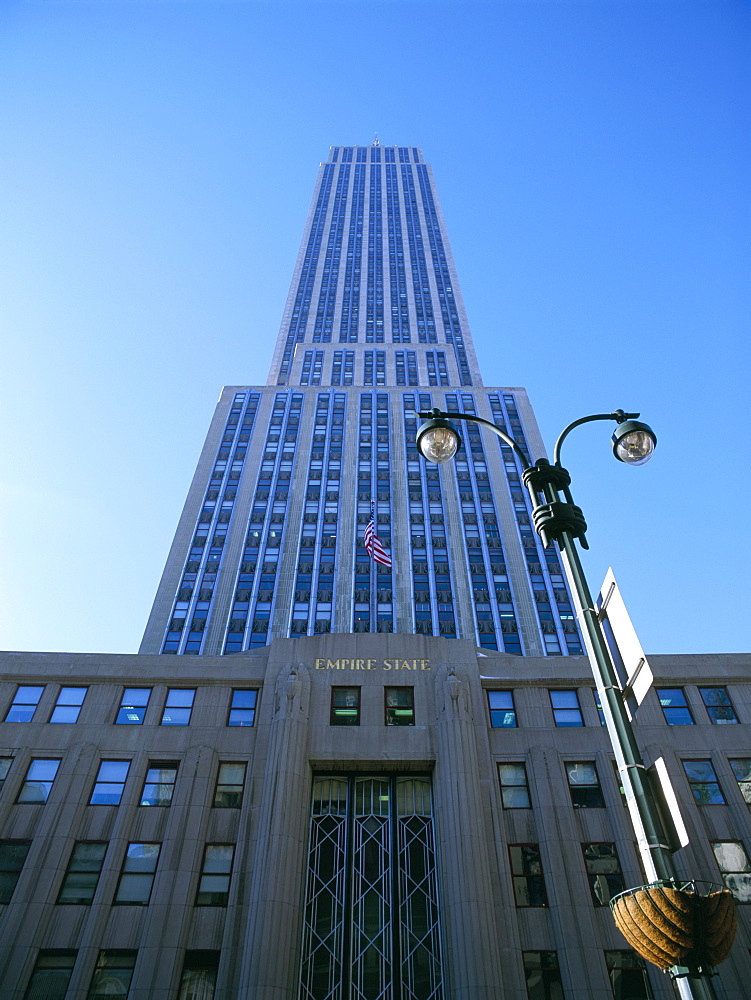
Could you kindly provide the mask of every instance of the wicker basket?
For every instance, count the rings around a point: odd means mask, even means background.
[[[709,968],[716,966],[726,958],[734,941],[737,925],[734,897],[730,891],[707,884],[711,890],[707,893],[698,892],[695,881],[681,886],[668,882],[657,882],[619,894],[610,903],[617,927],[638,954],[664,970],[676,965]]]

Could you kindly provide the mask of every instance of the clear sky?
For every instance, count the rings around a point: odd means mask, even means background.
[[[609,425],[590,425],[573,434],[563,455],[590,526],[586,566],[595,590],[612,564],[645,650],[664,653],[749,650],[749,446],[744,430],[749,398],[751,6],[739,0],[305,0],[4,0],[0,5],[0,524],[0,648],[135,652],[221,385],[264,383],[316,174],[330,144],[419,144],[434,168],[481,366],[488,385],[526,385],[549,447],[564,424],[582,414],[621,408],[639,411],[658,433],[658,451],[649,466],[627,469],[609,455]]]

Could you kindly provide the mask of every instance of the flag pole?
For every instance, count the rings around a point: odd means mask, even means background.
[[[376,597],[375,593],[376,571],[376,562],[371,553],[370,564],[370,621],[369,632],[376,632]],[[371,520],[373,524],[374,534],[377,533],[375,522],[375,509],[376,505],[375,500],[371,500]]]

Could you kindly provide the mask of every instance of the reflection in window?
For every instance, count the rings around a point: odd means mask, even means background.
[[[186,951],[180,983],[180,988],[178,1000],[213,1000],[220,955],[219,951],[200,950]]]
[[[550,695],[554,718],[556,727],[580,727],[584,725],[578,699],[578,694],[576,690],[550,690]]]
[[[359,725],[360,717],[360,687],[332,687],[330,725]]]
[[[710,760],[684,760],[683,765],[695,800],[698,805],[708,805],[725,804],[725,799],[721,789],[713,766]]]
[[[119,725],[142,725],[151,692],[151,688],[127,688],[124,692],[115,722]]]
[[[715,724],[737,724],[738,721],[726,687],[702,687],[699,691],[711,722]]]
[[[609,904],[611,898],[624,890],[625,886],[620,866],[615,844],[611,843],[591,843],[582,845],[583,854],[593,900],[595,906],[605,906]]]
[[[644,960],[630,950],[605,951],[606,962],[612,987],[614,1000],[652,1000],[652,993],[648,982],[646,969]]]
[[[88,688],[84,687],[62,687],[49,720],[50,723],[76,723]]]
[[[64,1000],[78,953],[74,950],[50,949],[42,949],[39,954],[24,996],[24,1000]]]
[[[86,1000],[110,1000],[115,997],[125,1000],[128,994],[138,952],[127,950],[102,950],[100,954]]]
[[[1,791],[4,784],[12,762],[13,758],[8,756],[0,757],[0,789]]]
[[[119,883],[114,900],[115,904],[142,905],[147,905],[149,901],[160,851],[161,844],[156,843],[130,843],[127,848]]]
[[[518,844],[509,846],[512,878],[516,907],[543,907],[548,906],[539,848],[538,844]]]
[[[730,759],[730,764],[744,799],[751,806],[751,758]]]
[[[166,807],[170,805],[172,800],[177,772],[177,764],[171,763],[153,764],[148,769],[140,802],[140,806],[161,806]]]
[[[684,691],[680,689],[657,689],[658,698],[667,724],[672,726],[693,725],[694,721],[687,704]]]
[[[234,852],[234,846],[227,844],[206,844],[204,859],[196,899],[196,905],[203,906],[226,906],[228,898],[231,872]]]
[[[17,802],[41,804],[47,801],[60,763],[60,759],[34,759],[30,762],[24,782],[18,794]]]
[[[57,900],[57,904],[91,905],[102,869],[107,847],[107,842],[97,842],[79,841],[74,846],[68,866]]]
[[[213,805],[219,808],[239,808],[242,803],[243,792],[246,770],[246,764],[242,762],[220,762]]]
[[[589,808],[604,807],[605,803],[599,783],[595,762],[566,762],[565,766],[567,774],[572,803],[577,808]]]
[[[563,992],[556,952],[552,951],[533,952],[525,951],[523,955],[528,998],[532,1000],[563,1000]]]
[[[31,721],[44,689],[44,686],[19,686],[5,718],[4,722],[16,722],[27,723]]]
[[[414,687],[385,687],[385,724],[389,726],[411,726],[415,724],[414,698]]]
[[[502,804],[505,809],[527,808],[531,807],[525,764],[521,763],[503,763],[498,765],[499,777],[501,785]]]
[[[733,893],[738,903],[751,903],[751,864],[742,843],[738,841],[719,841],[712,844],[713,851],[725,885]]]
[[[512,691],[487,690],[490,715],[490,723],[493,728],[517,727],[517,720]]]

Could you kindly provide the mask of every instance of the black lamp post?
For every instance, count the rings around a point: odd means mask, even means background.
[[[531,499],[533,523],[545,546],[554,540],[559,546],[567,578],[576,602],[579,619],[585,632],[587,651],[645,870],[650,881],[676,882],[672,853],[646,769],[625,707],[620,684],[575,544],[576,540],[586,549],[586,522],[580,508],[574,504],[570,489],[570,475],[560,462],[561,446],[571,430],[584,423],[599,420],[614,420],[617,425],[612,437],[613,453],[618,460],[638,466],[649,460],[656,445],[656,436],[649,426],[638,421],[638,415],[618,410],[611,413],[586,416],[570,423],[559,436],[555,446],[552,464],[544,457],[531,464],[520,446],[504,431],[491,422],[470,414],[441,411],[437,409],[416,414],[427,421],[418,430],[416,442],[419,450],[428,461],[443,463],[453,458],[461,444],[460,436],[449,420],[472,422],[488,428],[513,450],[522,465],[522,478]],[[694,965],[669,969],[677,992],[686,1000],[712,1000],[715,996],[710,977],[711,970]]]

